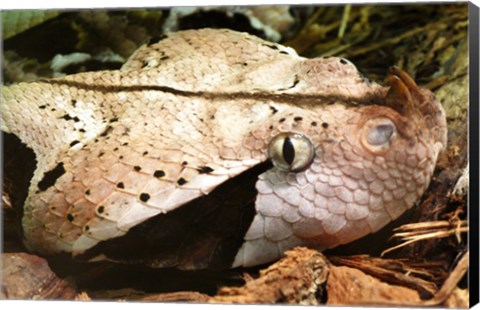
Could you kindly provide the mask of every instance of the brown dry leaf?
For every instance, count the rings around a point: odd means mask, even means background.
[[[209,301],[215,303],[269,304],[280,303],[307,305],[319,305],[318,295],[321,295],[321,285],[326,281],[329,271],[329,267],[324,255],[314,250],[298,247],[285,253],[285,257],[276,263],[261,271],[259,278],[248,282],[243,287],[227,287],[223,288]]]
[[[357,269],[344,266],[332,266],[326,288],[328,295],[327,305],[360,305],[364,304],[373,305],[382,305],[386,302],[397,302],[400,304],[406,302],[420,302],[421,300],[417,291],[402,286],[392,285],[388,284],[368,275]]]
[[[141,301],[162,302],[188,302],[203,303],[208,302],[211,297],[207,295],[198,292],[186,291],[175,292],[158,294],[152,294],[147,296],[140,299]]]

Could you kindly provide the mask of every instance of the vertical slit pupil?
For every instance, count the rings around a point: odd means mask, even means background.
[[[295,157],[295,150],[292,142],[290,138],[288,137],[286,137],[284,141],[282,152],[283,152],[283,157],[286,163],[287,163],[290,165],[292,164]]]

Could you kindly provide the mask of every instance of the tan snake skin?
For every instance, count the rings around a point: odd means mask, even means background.
[[[167,213],[200,196],[206,195],[221,183],[268,159],[267,149],[271,139],[281,133],[301,133],[314,145],[314,161],[300,172],[283,171],[275,167],[260,175],[257,182],[256,214],[232,265],[249,266],[276,260],[286,250],[298,245],[307,245],[321,250],[349,242],[380,229],[415,204],[428,186],[439,154],[446,146],[446,120],[442,107],[430,91],[421,89],[400,69],[392,69],[389,88],[365,80],[350,62],[335,57],[310,59],[299,57],[292,49],[245,34],[226,30],[205,29],[179,32],[139,49],[120,70],[83,73],[46,81],[3,87],[1,97],[1,130],[17,136],[35,152],[38,162],[24,207],[23,228],[25,243],[30,250],[46,255],[67,252],[77,255],[95,246],[101,241],[124,235],[134,226],[161,213]],[[380,146],[370,144],[384,139],[388,140]]]

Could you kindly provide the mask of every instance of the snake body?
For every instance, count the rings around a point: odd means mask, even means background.
[[[419,88],[402,70],[392,69],[389,88],[363,79],[352,63],[336,57],[308,59],[298,56],[292,49],[243,33],[226,30],[203,29],[177,32],[155,40],[137,50],[120,70],[81,73],[51,80],[20,84],[2,88],[1,121],[2,131],[16,135],[36,153],[37,165],[24,206],[22,224],[25,244],[32,251],[46,256],[65,252],[77,257],[92,251],[97,259],[112,259],[99,248],[124,239],[132,232],[149,240],[149,234],[138,232],[141,225],[155,222],[156,240],[165,240],[166,244],[149,242],[155,251],[157,265],[172,265],[185,268],[206,268],[217,250],[231,247],[227,266],[251,266],[275,260],[286,250],[299,245],[307,245],[320,250],[347,243],[378,230],[413,206],[427,188],[439,154],[446,147],[446,126],[445,113],[430,91]],[[227,226],[241,226],[240,233],[232,233],[232,242],[222,242],[212,233],[208,242],[196,236],[199,241],[182,252],[170,240],[175,239],[177,224],[190,217],[183,231],[188,231],[189,225],[203,225],[195,215],[196,201],[216,195],[215,190],[223,186],[239,194],[242,186],[227,182],[236,178],[255,187],[256,195],[233,207],[242,210],[251,205],[250,211],[237,211]],[[229,212],[229,204],[220,197],[211,207],[211,211],[220,205]],[[222,218],[212,218],[205,229],[222,226]],[[168,250],[172,253],[169,262],[158,253]],[[197,254],[207,257],[199,264]]]

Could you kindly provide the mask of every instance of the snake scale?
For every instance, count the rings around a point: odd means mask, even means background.
[[[363,77],[352,63],[342,58],[331,57],[308,59],[298,56],[294,50],[250,35],[229,30],[202,29],[170,33],[153,40],[136,51],[120,70],[81,73],[54,79],[2,87],[1,130],[16,136],[35,153],[37,163],[24,205],[22,224],[25,245],[29,250],[44,255],[65,253],[94,260],[135,261],[159,267],[172,266],[186,269],[251,266],[272,261],[294,246],[305,245],[321,250],[347,243],[379,230],[414,205],[428,187],[438,156],[446,147],[446,118],[442,107],[430,91],[421,88],[402,70],[393,67],[389,74],[390,87],[383,87]]]

